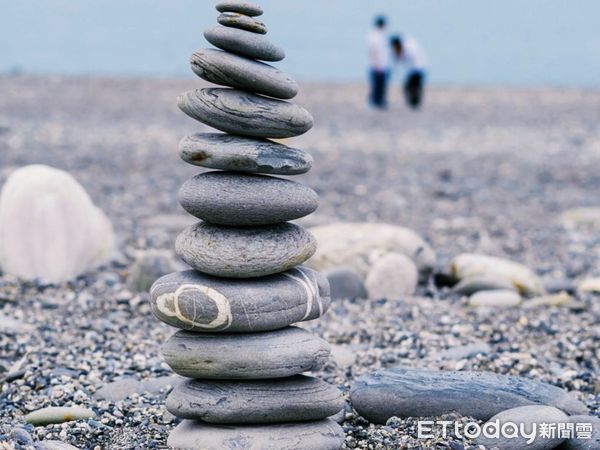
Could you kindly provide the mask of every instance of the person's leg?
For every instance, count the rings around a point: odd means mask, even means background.
[[[374,89],[373,102],[374,106],[381,108],[383,105],[384,86],[383,83],[382,73],[377,71],[373,71],[374,85]]]
[[[422,76],[420,72],[415,71],[408,74],[404,87],[405,97],[408,105],[413,108],[418,108],[420,104],[421,100],[422,86]]]
[[[382,73],[381,74],[381,107],[386,109],[387,105],[387,99],[388,83],[389,75],[387,71]]]
[[[424,85],[425,77],[423,72],[420,71],[415,74],[414,87],[414,107],[419,108],[422,104],[424,93]]]
[[[377,102],[377,86],[376,71],[372,70],[371,70],[369,74],[370,88],[369,103],[370,101],[371,106],[376,106]]]

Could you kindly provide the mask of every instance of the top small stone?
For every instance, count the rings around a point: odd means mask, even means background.
[[[216,4],[216,8],[220,13],[227,12],[233,12],[243,14],[252,17],[260,16],[264,13],[261,7],[255,4],[245,2],[231,1],[222,1]]]

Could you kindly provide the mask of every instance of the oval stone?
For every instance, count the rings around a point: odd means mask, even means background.
[[[201,49],[192,54],[190,61],[193,72],[201,78],[213,83],[249,91],[273,97],[284,99],[290,99],[296,96],[298,92],[298,85],[296,81],[278,69],[267,64],[215,49]]]
[[[340,392],[336,387],[316,378],[300,375],[290,377],[265,380],[228,381],[188,380],[176,386],[167,399],[166,404],[167,410],[177,417],[186,419],[201,420],[208,423],[227,424],[259,424],[297,422],[323,419],[335,414],[344,406],[344,400]]]
[[[152,312],[160,320],[175,327],[191,331],[208,332],[254,332],[281,329],[293,323],[319,318],[326,312],[330,304],[329,284],[324,276],[306,267],[298,267],[286,272],[261,278],[238,280],[224,279],[207,275],[194,271],[176,272],[165,276],[156,281],[150,291]]]
[[[289,377],[303,372],[320,370],[328,360],[330,355],[330,348],[327,342],[302,329],[295,327],[288,327],[275,331],[238,334],[232,333],[201,333],[185,331],[178,331],[162,346],[162,354],[166,362],[176,374],[189,378],[216,379],[260,379]],[[262,316],[277,313],[271,310]]]
[[[206,424],[199,421],[185,420],[177,426],[169,436],[167,445],[172,448],[196,450],[220,450],[230,448],[272,450],[292,449],[297,450],[339,450],[343,445],[346,436],[340,425],[330,419],[320,421],[267,425],[242,425],[238,426]]]
[[[188,136],[182,139],[179,145],[180,156],[185,161],[194,165],[215,169],[255,173],[290,175],[306,173],[311,169],[313,162],[312,156],[304,150],[292,148],[267,140],[250,138],[218,133],[202,133]]]
[[[267,28],[265,24],[249,16],[234,12],[225,12],[220,14],[217,19],[218,23],[224,26],[242,29],[248,31],[260,34],[267,34]]]
[[[217,3],[216,7],[217,11],[222,12],[235,12],[249,16],[255,17],[263,14],[262,8],[258,5],[246,2],[234,1],[222,1]]]
[[[313,255],[316,249],[316,240],[310,233],[301,227],[290,223],[257,227],[234,228],[215,225],[204,222],[199,222],[183,231],[176,239],[175,250],[182,260],[198,271],[219,277],[248,278],[265,276],[285,271],[301,264]]]
[[[217,48],[252,59],[274,62],[280,61],[285,58],[285,51],[279,46],[270,41],[266,36],[241,29],[218,25],[204,31],[204,37]]]
[[[287,138],[302,135],[313,127],[313,119],[309,112],[297,105],[287,102],[261,96],[240,90],[221,88],[209,88],[182,93],[178,98],[178,106],[185,113],[191,117],[209,126],[228,133],[261,138]]]
[[[276,224],[300,218],[310,214],[318,208],[318,196],[312,189],[299,183],[284,179],[262,175],[246,174],[219,171],[199,174],[184,183],[179,192],[179,202],[186,211],[201,219],[214,224],[237,226],[246,226]]]

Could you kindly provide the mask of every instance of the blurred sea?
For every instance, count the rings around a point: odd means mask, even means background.
[[[359,81],[365,79],[366,61],[364,40],[374,15],[382,12],[389,16],[391,32],[407,32],[419,39],[429,54],[432,63],[430,78],[435,84],[486,85],[517,85],[600,86],[600,0],[505,0],[501,1],[463,0],[257,0],[266,10],[263,20],[268,24],[270,37],[285,47],[289,57],[278,65],[303,81]],[[216,14],[210,0],[0,0],[0,72],[172,77],[191,77],[187,61],[192,50],[205,45],[201,30],[215,23]]]

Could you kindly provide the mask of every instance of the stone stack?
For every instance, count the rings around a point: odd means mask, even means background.
[[[260,61],[281,61],[285,52],[266,38],[266,26],[255,18],[263,13],[259,6],[229,0],[217,4],[219,25],[204,32],[206,39],[219,49],[200,49],[191,58],[192,69],[199,77],[226,88],[206,88],[185,93],[178,98],[179,107],[190,117],[226,133],[203,133],[185,137],[180,144],[181,157],[190,164],[217,170],[194,176],[181,187],[179,198],[182,206],[201,221],[182,232],[176,240],[176,253],[195,270],[172,273],[156,281],[151,289],[152,312],[158,319],[179,329],[162,348],[167,365],[187,379],[175,388],[167,400],[167,410],[185,420],[170,434],[168,445],[175,448],[198,449],[340,449],[345,438],[340,425],[328,418],[343,409],[344,402],[338,388],[301,373],[320,369],[330,356],[328,343],[291,324],[321,317],[330,305],[329,285],[324,275],[300,265],[316,252],[316,239],[304,228],[288,222],[314,212],[319,199],[313,190],[298,183],[269,175],[293,175],[307,172],[313,164],[310,154],[267,139],[300,136],[312,127],[313,119],[305,109],[285,101],[296,96],[298,88],[295,81],[277,69]]]

